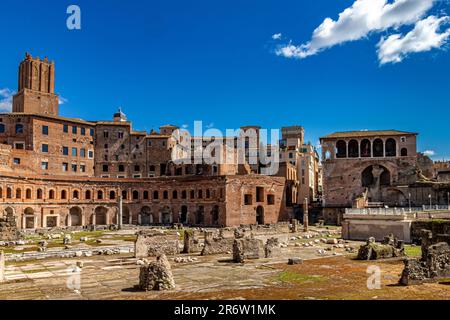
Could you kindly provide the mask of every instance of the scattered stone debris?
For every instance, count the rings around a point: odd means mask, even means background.
[[[244,263],[248,259],[258,259],[264,256],[263,244],[262,240],[249,238],[239,239],[234,240],[233,247],[233,261],[237,263]]]
[[[175,288],[175,282],[172,273],[171,269],[170,264],[165,254],[157,255],[156,261],[152,262],[146,263],[140,267],[139,283],[138,287],[140,290],[149,291],[157,290],[158,291],[167,290],[171,290]]]
[[[431,282],[450,277],[450,234],[438,234],[434,235],[430,230],[422,230],[422,258],[408,258],[404,260],[405,267],[398,284],[405,285],[412,285],[427,282]]]
[[[375,260],[387,258],[398,257],[405,255],[404,248],[404,242],[398,239],[391,234],[385,238],[381,244],[377,244],[375,241],[375,238],[372,237],[368,239],[365,245],[361,245],[360,250],[359,248],[357,259],[360,260]]]

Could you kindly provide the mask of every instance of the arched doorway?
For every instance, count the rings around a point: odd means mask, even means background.
[[[382,157],[384,156],[384,152],[383,141],[380,139],[375,139],[373,143],[373,156],[376,157]]]
[[[408,156],[408,153],[407,148],[402,148],[401,151],[401,156],[404,157]]]
[[[203,206],[199,206],[197,211],[196,214],[196,224],[198,224],[199,225],[204,223],[204,208]]]
[[[336,157],[339,158],[346,158],[347,156],[347,145],[345,141],[341,140],[338,140],[336,144]]]
[[[125,224],[130,224],[130,211],[128,207],[127,206],[123,206],[122,217],[122,224],[127,225]]]
[[[140,217],[140,224],[145,226],[153,223],[153,216],[152,216],[150,207],[146,206],[145,206],[141,208]]]
[[[166,206],[161,209],[161,215],[162,223],[165,224],[170,224],[171,222],[171,213],[172,215],[171,209],[167,206]]]
[[[213,225],[218,225],[219,223],[219,208],[216,204],[211,211],[212,221]]]
[[[24,211],[25,221],[25,229],[35,229],[35,220],[34,211],[33,209],[28,207]]]
[[[70,218],[70,226],[82,226],[82,212],[81,208],[77,207],[72,207],[69,212]]]
[[[187,224],[188,222],[188,207],[184,205],[182,206],[181,207],[181,211],[180,222],[183,223]]]
[[[98,225],[106,225],[107,223],[107,208],[103,207],[97,207],[95,210],[95,224]]]
[[[256,220],[257,224],[263,225],[264,223],[264,208],[262,206],[258,206],[256,210]]]
[[[361,152],[361,157],[371,157],[371,142],[367,139],[365,139],[361,141],[361,149],[360,154]]]
[[[388,157],[395,157],[397,152],[396,149],[396,142],[394,139],[390,138],[386,140],[385,149],[385,156]]]
[[[348,150],[349,155],[347,155],[351,158],[358,158],[359,156],[359,145],[357,140],[351,140],[349,143],[348,148],[349,152]]]

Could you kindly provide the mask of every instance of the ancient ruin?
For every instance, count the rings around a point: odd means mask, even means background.
[[[411,285],[420,283],[437,281],[442,279],[446,279],[450,277],[450,234],[433,234],[433,232],[429,230],[422,230],[422,245],[421,243],[422,254],[421,258],[409,258],[404,260],[405,267],[400,278],[399,283],[403,285]]]
[[[374,260],[404,256],[404,245],[403,241],[399,240],[392,235],[390,235],[385,237],[385,238],[381,244],[377,244],[374,238],[369,238],[365,245],[361,245],[357,257],[358,260]]]
[[[161,254],[156,257],[156,261],[146,263],[140,268],[139,283],[138,287],[142,290],[147,291],[158,290],[156,291],[171,290],[175,288],[175,282],[172,273],[170,264],[165,254]]]

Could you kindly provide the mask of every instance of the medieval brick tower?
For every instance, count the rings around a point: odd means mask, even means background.
[[[20,63],[19,72],[18,92],[13,98],[13,112],[18,113],[25,113],[49,115],[54,116],[58,115],[58,96],[54,92],[54,85],[55,69],[54,62],[49,62],[46,57],[42,60],[38,57],[34,58],[29,54],[27,52],[25,59]]]

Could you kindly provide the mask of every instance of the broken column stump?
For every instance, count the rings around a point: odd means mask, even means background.
[[[190,229],[185,229],[184,232],[184,245],[182,253],[194,253],[202,251],[200,249],[198,236],[196,232],[194,230]]]
[[[171,270],[170,264],[165,254],[160,254],[162,255],[157,256],[156,261],[143,265],[140,269],[139,282],[138,286],[140,290],[147,291],[155,291],[171,290],[175,288],[175,282]]]
[[[389,258],[404,256],[405,255],[403,241],[399,241],[391,236],[387,236],[383,242],[385,244],[377,244],[374,238],[372,237],[368,239],[365,245],[361,245],[359,249],[357,259],[360,260],[375,260]]]
[[[267,258],[271,258],[279,256],[281,251],[280,244],[278,238],[269,238],[266,243],[265,248],[264,246],[265,256]]]

